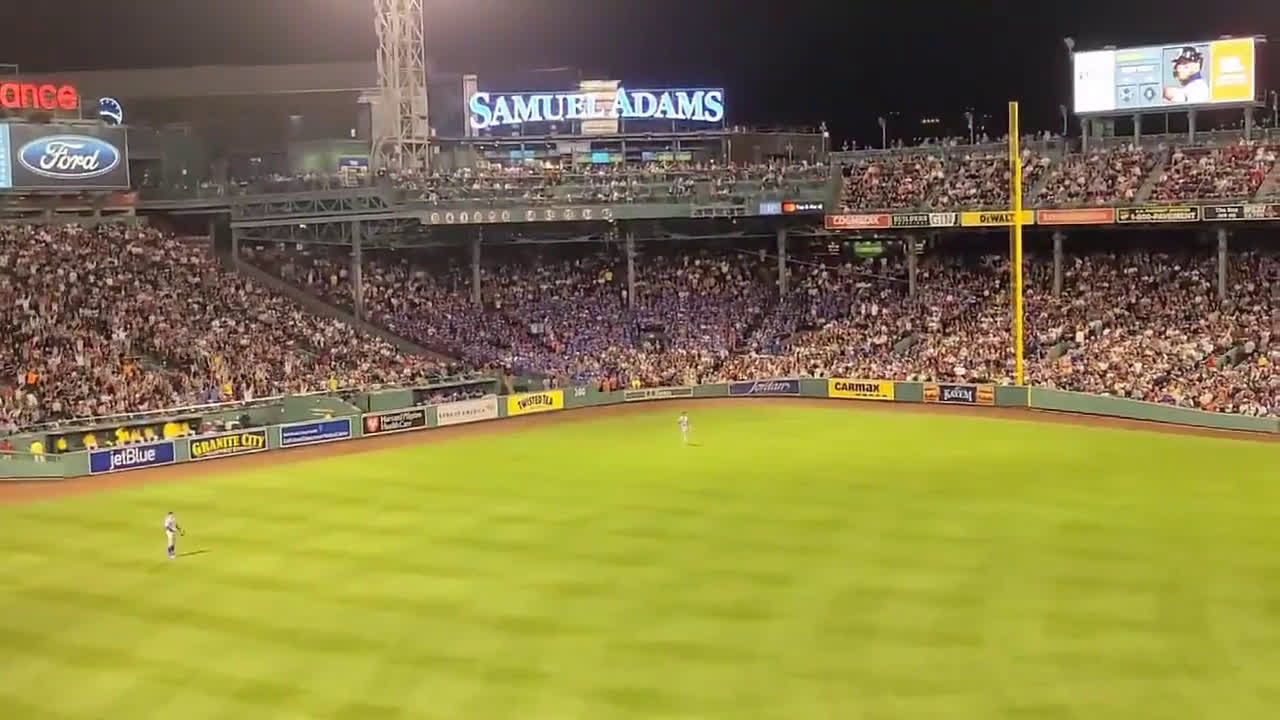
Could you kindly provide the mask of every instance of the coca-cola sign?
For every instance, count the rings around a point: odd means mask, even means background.
[[[128,186],[128,163],[124,128],[91,128],[64,126],[10,125],[12,179],[14,188],[122,188]]]

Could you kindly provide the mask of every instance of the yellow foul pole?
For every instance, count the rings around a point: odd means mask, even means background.
[[[1009,164],[1011,175],[1012,216],[1011,221],[1011,250],[1013,313],[1013,336],[1015,363],[1015,383],[1019,386],[1025,385],[1024,348],[1023,268],[1022,247],[1023,204],[1022,199],[1022,172],[1019,141],[1019,106],[1015,100],[1008,104],[1009,120],[1008,126],[1009,146]]]

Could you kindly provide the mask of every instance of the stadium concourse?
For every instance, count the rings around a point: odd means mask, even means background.
[[[367,176],[364,181],[400,190],[406,198],[440,206],[461,202],[499,205],[518,201],[523,206],[561,201],[578,204],[688,201],[702,195],[705,199],[728,198],[738,194],[794,191],[804,186],[826,186],[831,171],[824,163],[798,161],[749,164],[674,161],[567,168],[535,162],[506,166],[497,164],[432,173],[392,170]],[[149,174],[139,179],[138,188],[147,197],[181,197],[185,195],[225,196],[341,189],[352,184],[351,179],[335,174],[309,172],[290,176],[272,173],[250,178],[231,179],[225,183],[207,182],[191,186],[161,186]]]

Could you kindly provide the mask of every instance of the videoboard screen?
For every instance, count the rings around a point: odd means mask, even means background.
[[[105,188],[126,189],[130,186],[125,128],[119,127],[19,124],[0,124],[0,189],[36,189],[45,190]]]
[[[1248,102],[1255,99],[1255,37],[1121,49],[1078,52],[1073,55],[1075,113],[1080,114],[1120,112],[1140,112],[1146,110]]]

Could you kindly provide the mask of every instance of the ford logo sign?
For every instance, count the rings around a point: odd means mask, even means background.
[[[96,137],[77,135],[55,135],[36,139],[21,147],[18,154],[18,159],[22,166],[37,175],[58,180],[84,180],[108,174],[120,164],[122,157],[121,151],[110,143]]]

